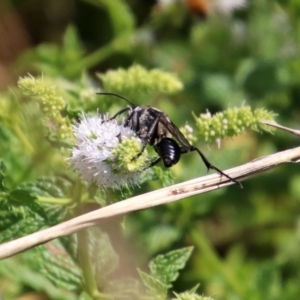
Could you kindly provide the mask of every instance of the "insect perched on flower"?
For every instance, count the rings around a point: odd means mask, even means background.
[[[164,112],[156,108],[147,106],[140,106],[136,105],[127,99],[119,95],[112,93],[106,93],[102,92],[97,94],[104,95],[111,95],[116,96],[128,102],[131,105],[121,110],[112,117],[110,121],[114,120],[121,114],[128,111],[128,116],[124,122],[124,127],[132,130],[140,138],[142,145],[141,149],[136,155],[132,157],[133,161],[138,158],[143,154],[145,149],[148,144],[153,146],[159,157],[152,161],[148,167],[152,167],[162,160],[165,167],[169,168],[178,163],[182,154],[194,151],[198,153],[208,169],[213,169],[226,178],[242,187],[241,183],[232,178],[210,163],[203,153],[196,147],[190,144],[189,142],[179,129],[169,118]]]

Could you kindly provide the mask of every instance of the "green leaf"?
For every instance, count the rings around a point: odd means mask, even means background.
[[[283,283],[282,284],[282,279],[280,274],[279,269],[278,263],[270,261],[271,262],[265,262],[261,264],[257,271],[254,282],[255,290],[259,291],[260,296],[264,299],[279,299]]]
[[[195,285],[192,289],[189,290],[190,293],[196,293],[197,289],[199,288],[200,284]]]
[[[174,184],[174,177],[170,169],[162,169],[162,168],[158,166],[155,166],[153,167],[154,179],[159,180],[159,181],[163,187],[166,187],[171,185]]]
[[[80,63],[84,54],[84,50],[80,42],[78,35],[74,26],[69,26],[66,31],[63,38],[63,46],[58,46],[54,44],[46,43],[41,44],[34,48],[26,51],[19,59],[19,64],[22,69],[34,68],[34,69],[47,75],[47,77],[63,77],[70,78],[74,79],[80,76],[81,70],[77,70],[76,66]]]
[[[59,238],[59,240],[61,244],[64,248],[67,253],[68,251],[68,253],[73,260],[77,262],[77,258],[78,258],[77,254],[78,250],[77,236],[74,234],[72,235],[66,236]]]
[[[57,286],[64,289],[69,290],[77,290],[78,288],[82,288],[81,273],[79,268],[65,249],[59,240],[55,240],[43,245],[35,248],[36,253],[35,258],[38,262],[40,266],[42,273],[52,282]]]
[[[177,250],[175,250],[163,255],[159,255],[151,261],[149,265],[152,275],[159,280],[165,284],[170,287],[171,286],[171,282],[175,281],[179,274],[178,271],[184,267],[191,254],[193,247],[188,247]]]
[[[36,198],[31,195],[28,191],[24,190],[13,190],[8,196],[9,201],[8,201],[10,208],[17,211],[18,210],[22,211],[25,215],[27,210],[29,214],[34,214],[38,217],[42,218],[44,221],[47,220],[47,215],[45,211],[45,206],[39,203],[34,201]],[[24,198],[21,197],[24,195]]]
[[[5,172],[6,168],[2,160],[0,162],[0,191],[5,191],[6,189],[5,184],[4,186]]]
[[[78,299],[81,300],[93,300],[93,298],[87,293],[86,292],[82,292],[79,297]]]
[[[104,292],[107,294],[111,295],[113,299],[119,300],[136,299],[144,299],[141,295],[142,292],[141,285],[140,281],[136,279],[128,277],[123,277],[123,278],[116,280],[111,281],[106,284],[105,283],[105,288]]]
[[[118,261],[119,259],[111,244],[110,240],[107,234],[102,232],[98,227],[94,227],[87,230],[88,234],[89,248],[89,254],[93,263],[94,271],[96,278],[100,281],[106,278],[109,274],[115,270],[118,265]]]
[[[155,296],[155,299],[163,300],[166,299],[167,294],[168,286],[162,282],[158,279],[153,276],[146,273],[140,270],[138,270],[140,276],[144,285],[147,287],[148,291],[151,295]]]
[[[0,265],[0,274],[1,278],[5,278],[6,284],[9,285],[13,284],[14,288],[16,288],[16,284],[20,285],[20,289],[29,288],[36,291],[45,293],[50,299],[55,300],[73,300],[77,299],[77,296],[67,290],[60,289],[56,287],[42,274],[35,268],[36,263],[35,256],[33,252],[35,250],[31,250],[18,256],[18,260],[14,257],[9,259],[1,260]],[[5,298],[2,299],[17,299],[17,294],[13,297],[6,297],[5,293],[7,289],[4,289],[3,294],[1,290],[1,296]]]
[[[135,21],[133,13],[131,11],[129,6],[125,1],[121,0],[113,0],[115,1],[107,0],[86,0],[86,2],[90,3],[98,7],[103,8],[107,11],[110,16],[114,30],[115,37],[116,37],[122,34],[128,33],[132,33],[134,30],[135,25]]]
[[[38,198],[33,195],[32,195],[30,191],[23,189],[18,189],[14,190],[9,193],[9,197],[13,200],[20,203],[21,204],[29,204],[33,202],[33,201],[37,199]]]
[[[176,297],[176,299],[185,300],[213,300],[212,298],[198,295],[197,293],[196,295],[196,290],[197,290],[200,284],[198,284],[190,290],[183,293],[178,294],[174,292],[174,294]],[[171,299],[174,300],[175,300],[175,298]]]
[[[71,26],[68,26],[65,32],[63,39],[64,50],[65,54],[67,53],[70,55],[69,60],[72,60],[76,58],[79,58],[82,54],[83,53],[81,43],[76,29],[75,26],[69,25]]]
[[[159,224],[151,226],[151,227],[144,238],[147,244],[147,251],[151,254],[160,252],[165,250],[168,249],[169,245],[171,245],[181,237],[181,232],[179,228],[177,227],[166,224]]]
[[[36,231],[40,229],[48,223],[47,215],[45,211],[43,206],[35,202],[28,204],[23,205],[8,198],[6,198],[0,202],[1,207],[0,214],[0,243],[8,241],[25,235]]]
[[[183,293],[179,293],[181,294],[174,293],[176,297],[177,298],[172,298],[172,300],[214,300],[213,298],[204,296],[201,296],[197,294],[189,292],[185,292]]]
[[[71,182],[63,178],[59,177],[43,177],[34,182],[25,183],[20,185],[19,188],[28,190],[33,195],[37,197],[44,197],[63,198],[69,191],[71,186]]]
[[[45,204],[35,201],[39,196],[60,198],[63,197],[69,188],[70,182],[59,178],[44,178],[35,182],[22,184],[17,188],[6,194],[0,201],[0,242],[8,241],[28,234],[39,230],[43,227],[56,224],[60,221],[62,221],[65,215],[65,210],[61,206],[57,206]]]

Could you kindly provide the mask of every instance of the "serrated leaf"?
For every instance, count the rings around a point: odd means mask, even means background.
[[[155,296],[155,299],[159,300],[163,300],[166,299],[167,295],[168,286],[155,277],[144,272],[138,269],[139,274],[145,287],[147,287],[148,291],[151,295]]]
[[[35,258],[38,262],[41,268],[41,272],[51,281],[57,286],[69,290],[77,290],[78,288],[82,288],[81,273],[80,269],[62,245],[59,240],[55,240],[43,245],[35,248],[36,254]]]
[[[23,218],[23,214],[21,212],[17,211],[18,212],[11,210],[3,209],[5,205],[4,206],[2,202],[1,204],[0,217],[0,243],[5,242],[10,240],[14,238],[15,236],[15,231],[17,234],[18,230],[17,225],[19,221]]]
[[[2,243],[18,238],[37,231],[42,228],[42,222],[31,219],[33,218],[27,219],[23,219],[19,218],[15,215],[11,216],[10,215],[6,215],[6,219],[8,217],[10,222],[7,227],[5,225],[9,222],[1,222],[0,227],[1,227],[0,232],[1,232],[0,243]]]
[[[61,244],[71,257],[74,261],[77,261],[77,255],[78,249],[77,236],[74,234],[72,235],[59,238]]]
[[[97,227],[87,229],[88,234],[89,246],[89,253],[94,266],[94,270],[96,278],[100,281],[107,277],[112,271],[114,271],[118,264],[119,259],[111,244],[110,240],[107,234],[103,232]]]
[[[165,284],[170,287],[171,286],[171,282],[175,281],[179,274],[178,271],[184,267],[191,254],[193,247],[187,247],[177,250],[175,250],[163,255],[159,255],[150,262],[149,267],[153,276]]]
[[[5,199],[4,201],[1,201],[0,220],[0,243],[2,243],[25,235],[36,231],[43,227],[47,222],[47,216],[44,211],[41,205],[37,203],[33,203],[28,205],[22,205],[9,199]]]
[[[32,194],[33,195],[38,196],[49,197],[60,198],[65,197],[65,196],[68,192],[70,188],[71,183],[67,180],[63,178],[59,177],[43,177],[34,182],[25,183],[20,185],[19,188],[29,190]]]
[[[67,209],[65,207],[59,206],[50,205],[47,207],[46,205],[45,211],[47,215],[47,224],[48,226],[52,226],[57,224],[65,220],[66,218]]]
[[[25,202],[24,204],[14,200],[8,195],[6,198],[1,200],[0,203],[1,208],[0,211],[0,243],[12,240],[17,238],[37,231],[46,226],[56,224],[60,219],[61,221],[63,215],[60,207],[51,206],[39,203],[35,201],[27,203]]]
[[[30,213],[31,214],[35,214],[41,218],[45,221],[47,220],[47,215],[45,211],[45,206],[33,200],[37,199],[28,193],[28,191],[22,190],[21,189],[19,193],[18,190],[13,190],[8,196],[8,202],[11,209],[16,210],[20,210],[25,213],[26,212]],[[22,197],[22,196],[24,196],[24,202]],[[16,197],[21,197],[19,198]]]
[[[64,218],[64,212],[61,207],[40,203],[35,201],[39,196],[50,197],[63,197],[68,189],[70,184],[68,181],[58,178],[44,178],[35,182],[21,184],[19,187],[6,194],[0,201],[0,242],[5,242],[31,233],[37,231],[43,227],[56,224]]]
[[[19,259],[11,258],[0,261],[0,276],[5,276],[8,286],[12,283],[18,283],[21,288],[27,287],[40,292],[44,292],[50,299],[57,300],[73,300],[77,299],[77,296],[69,291],[57,288],[42,274],[33,267],[35,258],[33,251],[28,251],[20,255],[18,258]],[[6,298],[2,290],[0,295],[5,299],[16,299],[16,297],[10,298]]]
[[[125,300],[129,299],[132,300],[136,299],[138,300],[142,299],[141,295],[142,291],[141,287],[141,283],[136,279],[126,277],[121,279],[112,281],[105,285],[105,289],[104,292],[112,296],[114,300]]]
[[[17,189],[15,190],[14,190],[9,193],[9,197],[13,200],[21,203],[22,204],[28,204],[33,203],[34,200],[36,200],[36,197],[30,193],[30,191],[23,189]]]

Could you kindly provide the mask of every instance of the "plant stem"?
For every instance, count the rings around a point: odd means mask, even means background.
[[[111,299],[111,297],[107,295],[100,293],[98,289],[95,277],[94,272],[93,266],[90,258],[89,245],[88,230],[82,230],[77,232],[78,248],[78,260],[79,264],[82,274],[83,282],[85,287],[85,291],[94,299],[101,300]],[[74,201],[78,207],[78,211],[80,212],[82,203],[82,199],[83,187],[82,183],[78,180],[75,184],[74,189],[76,191],[73,195]]]
[[[116,38],[106,45],[101,47],[97,50],[91,54],[82,59],[78,64],[71,69],[70,73],[75,74],[79,72],[83,69],[88,69],[95,66],[112,55],[117,52],[122,52],[127,51],[128,47],[128,39],[129,39],[128,35],[121,35]],[[121,45],[125,43],[127,44],[122,47],[123,46]]]
[[[99,292],[98,291],[98,290],[94,275],[92,266],[91,261],[89,256],[87,231],[85,229],[84,231],[80,231],[77,233],[78,243],[78,257],[79,263],[82,273],[83,280],[86,291],[91,296]]]
[[[38,197],[37,201],[41,202],[42,203],[52,204],[67,205],[71,203],[73,201],[69,198],[61,198],[45,197]]]
[[[112,296],[105,294],[99,292],[98,289],[94,274],[93,266],[90,258],[89,251],[88,231],[86,230],[82,230],[77,233],[78,243],[78,258],[79,264],[82,274],[85,290],[93,299],[102,300],[109,300],[113,299],[113,296]]]
[[[14,125],[12,128],[14,132],[18,138],[22,143],[24,147],[25,150],[26,148],[27,153],[32,154],[34,151],[34,149],[32,145],[28,139],[24,134],[20,127],[18,125]]]

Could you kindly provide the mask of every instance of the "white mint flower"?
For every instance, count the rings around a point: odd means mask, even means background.
[[[139,158],[131,160],[141,150],[141,141],[136,136],[135,132],[130,129],[119,124],[116,119],[109,120],[108,116],[94,115],[96,116],[88,116],[83,114],[82,120],[77,124],[73,126],[74,135],[76,139],[76,143],[72,151],[72,155],[70,159],[73,168],[79,172],[83,179],[89,182],[93,182],[105,188],[110,187],[119,187],[128,184],[137,184],[142,170],[147,164],[147,154],[145,150]]]

